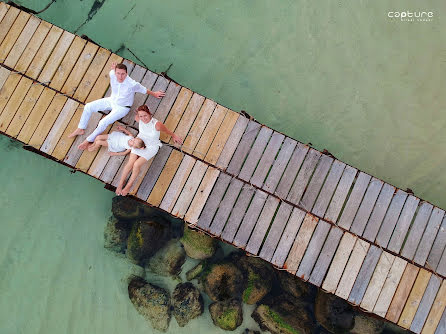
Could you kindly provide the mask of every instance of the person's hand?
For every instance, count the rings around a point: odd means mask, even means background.
[[[175,134],[174,135],[173,133],[172,138],[174,142],[175,143],[181,145],[183,144],[183,142],[182,138]]]
[[[109,156],[115,156],[116,155],[115,152],[108,152]]]
[[[116,68],[117,63],[116,62],[112,62],[111,67],[112,70],[115,70]]]
[[[153,92],[152,94],[154,97],[159,99],[160,98],[166,95],[165,94],[163,91],[155,91],[157,92]]]
[[[125,132],[125,128],[123,126],[119,125],[117,128],[118,131]]]

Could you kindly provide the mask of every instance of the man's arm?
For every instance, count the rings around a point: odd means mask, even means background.
[[[147,90],[147,94],[153,96],[158,99],[164,96],[165,96],[165,92],[161,91],[150,91],[148,88]]]

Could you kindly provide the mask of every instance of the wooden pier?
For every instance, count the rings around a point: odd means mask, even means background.
[[[97,152],[79,151],[76,146],[87,136],[68,139],[67,135],[76,128],[85,103],[106,96],[109,83],[108,73],[112,62],[124,62],[128,67],[130,76],[152,90],[166,90],[166,96],[160,100],[137,93],[133,108],[144,103],[155,113],[154,117],[185,139],[181,149],[166,144],[145,167],[132,190],[132,195],[175,216],[183,219],[192,226],[236,246],[360,307],[416,333],[446,334],[446,222],[445,211],[408,193],[244,116],[94,44],[0,1],[0,132],[35,149],[39,153],[92,176],[109,185],[116,186],[128,157],[109,156],[105,147]],[[136,125],[130,115],[106,130],[111,132],[121,123],[131,126],[136,135]],[[93,130],[105,113],[96,113],[91,117],[86,134]],[[164,144],[173,143],[169,137],[161,135]]]

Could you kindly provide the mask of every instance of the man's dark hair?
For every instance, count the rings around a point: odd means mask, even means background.
[[[116,65],[116,69],[122,69],[126,71],[127,74],[127,66],[124,64],[121,63]]]

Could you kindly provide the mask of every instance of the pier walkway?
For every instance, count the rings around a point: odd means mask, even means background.
[[[128,67],[130,76],[152,90],[166,90],[166,96],[159,100],[139,93],[131,110],[144,103],[149,106],[155,117],[185,140],[182,149],[166,144],[145,167],[130,193],[137,198],[185,220],[191,226],[245,250],[250,255],[259,256],[273,265],[340,297],[361,308],[417,333],[446,334],[446,222],[445,211],[411,194],[316,150],[239,113],[235,112],[168,79],[23,11],[0,1],[0,132],[21,142],[38,153],[89,175],[111,186],[116,186],[127,158],[108,155],[105,147],[96,152],[79,151],[76,146],[86,137],[66,138],[77,126],[85,103],[106,96],[109,83],[108,73],[112,62],[124,62]],[[136,135],[136,126],[130,114],[106,130],[111,132],[120,124],[130,125]],[[106,113],[95,113],[91,118],[86,133],[90,133]],[[173,143],[169,137],[161,135],[164,144]]]

